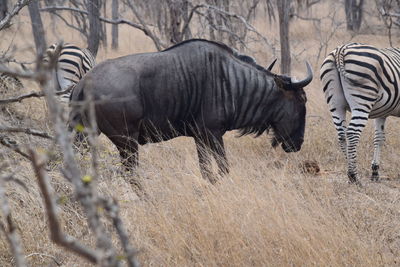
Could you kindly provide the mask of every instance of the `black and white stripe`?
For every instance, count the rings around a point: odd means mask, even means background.
[[[77,46],[72,44],[67,43],[63,44],[57,62],[56,77],[57,90],[62,91],[66,90],[72,85],[77,84],[82,77],[95,65],[95,59],[89,50]],[[59,45],[55,43],[47,49],[46,53],[45,62],[49,57],[54,54],[58,46]],[[69,92],[60,96],[61,101],[68,102],[70,96],[70,92]]]
[[[320,75],[323,85],[323,89],[338,135],[340,147],[347,159],[348,165],[348,175],[351,182],[358,182],[356,161],[359,139],[369,117],[375,119],[374,151],[372,165],[372,180],[379,180],[379,161],[381,148],[385,139],[384,128],[385,121],[388,116],[400,116],[400,49],[392,48],[379,49],[370,45],[355,43],[350,43],[337,48],[328,55],[321,66]],[[346,125],[346,110],[351,111],[351,117],[348,125]]]

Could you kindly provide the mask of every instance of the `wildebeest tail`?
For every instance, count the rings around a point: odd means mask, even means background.
[[[83,117],[85,113],[85,105],[83,104],[84,98],[84,96],[83,83],[78,83],[72,90],[70,97],[69,106],[70,104],[70,111],[68,121],[68,130],[71,132],[75,131],[79,132],[82,131],[84,126]]]

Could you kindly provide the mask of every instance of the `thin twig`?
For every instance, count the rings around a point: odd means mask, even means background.
[[[128,264],[128,266],[132,267],[136,267],[139,266],[139,265],[135,258],[135,251],[131,245],[130,246],[129,237],[127,231],[124,226],[122,221],[121,218],[120,220],[118,203],[114,200],[108,199],[101,199],[101,201],[105,209],[108,213],[112,221],[121,242],[121,244],[124,250]]]
[[[6,182],[13,182],[17,184],[23,188],[26,192],[29,192],[29,189],[25,183],[19,179],[18,179],[14,177],[14,172],[13,174],[3,175],[0,179],[4,180]],[[0,169],[2,169],[1,167]]]
[[[50,258],[55,262],[57,266],[61,266],[62,265],[54,256],[42,253],[32,253],[24,257],[27,258],[34,256],[37,256]]]
[[[9,139],[8,137],[0,135],[0,144],[7,147],[17,153],[26,158],[30,160],[31,159],[29,155],[22,151],[15,141]]]

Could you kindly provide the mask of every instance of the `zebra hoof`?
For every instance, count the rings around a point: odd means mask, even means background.
[[[380,181],[379,176],[380,175],[376,174],[373,173],[371,177],[371,181],[375,182],[379,182]]]
[[[348,173],[349,183],[350,184],[356,184],[356,185],[361,187],[362,186],[361,182],[357,179],[357,175],[354,173]]]
[[[379,175],[378,171],[379,169],[379,165],[375,164],[372,164],[372,170],[371,181],[373,181],[378,182],[379,180]]]
[[[357,179],[354,181],[350,180],[349,179],[348,184],[353,184],[359,186],[357,187],[362,187],[363,186],[361,182]]]

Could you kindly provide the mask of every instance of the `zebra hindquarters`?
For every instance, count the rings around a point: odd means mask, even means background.
[[[340,80],[340,77],[332,54],[330,54],[325,60],[322,65],[320,72],[320,76],[323,86],[323,90],[331,115],[333,122],[337,132],[338,141],[341,151],[347,160],[346,121],[346,110],[348,106],[343,90]]]

